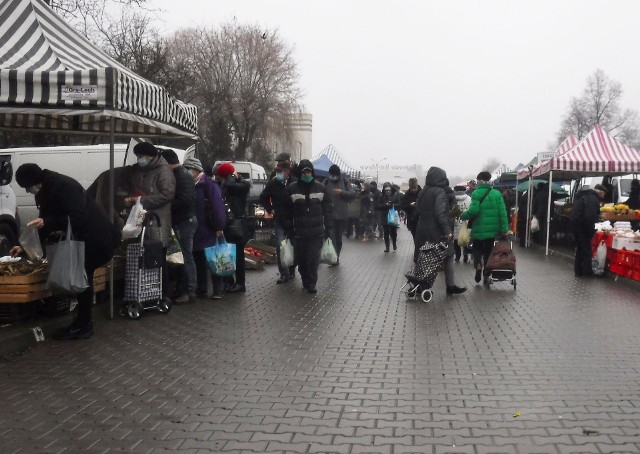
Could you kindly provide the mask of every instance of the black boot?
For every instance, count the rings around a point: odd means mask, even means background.
[[[389,252],[390,248],[389,240],[387,239],[385,239],[385,247],[386,245],[384,252],[387,253]]]
[[[459,294],[463,293],[467,290],[466,287],[458,287],[454,285],[455,286],[447,286],[446,291],[447,295]]]
[[[396,240],[394,239],[392,240],[393,250],[396,251],[397,249]]]

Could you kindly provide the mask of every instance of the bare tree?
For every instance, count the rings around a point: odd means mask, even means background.
[[[229,131],[233,144],[225,153],[226,158],[242,160],[253,154],[265,156],[266,139],[277,137],[285,142],[290,131],[287,125],[291,115],[299,110],[300,92],[298,88],[298,75],[292,49],[287,46],[276,31],[265,31],[254,25],[241,25],[235,22],[223,24],[219,29],[190,29],[179,32],[171,42],[172,54],[179,55],[190,62],[193,73],[192,99],[199,109],[199,116],[210,117],[201,119],[201,124],[208,128],[201,131],[204,149],[215,149],[216,138],[211,127],[215,125],[218,132]],[[256,139],[265,139],[257,146]]]
[[[610,79],[602,70],[598,69],[587,80],[587,85],[580,97],[572,97],[566,114],[563,120],[557,139],[559,145],[572,132],[580,141],[594,126],[598,124],[615,137],[630,145],[637,144],[639,135],[638,124],[638,115],[635,111],[628,109],[624,110],[619,106],[623,91],[620,83]]]

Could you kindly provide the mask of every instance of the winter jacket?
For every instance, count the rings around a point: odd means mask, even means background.
[[[373,192],[366,186],[360,193],[360,220],[369,223],[371,223],[373,219],[373,215],[375,211],[375,204],[377,199]]]
[[[450,217],[450,202],[445,188],[447,187],[447,179],[445,171],[436,167],[431,167],[427,173],[425,184],[425,188],[419,192],[416,210],[418,220],[415,235],[415,244],[421,246],[428,241],[433,243],[441,241],[443,237],[452,233],[452,227]]]
[[[401,200],[400,195],[396,192],[392,192],[388,197],[383,190],[379,195],[376,202],[376,209],[379,214],[379,223],[382,225],[388,225],[388,214],[390,209],[394,207],[399,210]]]
[[[455,192],[456,202],[461,213],[463,213],[468,209],[471,202],[471,196],[467,195],[465,191],[459,191]],[[464,222],[460,219],[457,219],[454,223],[454,239],[458,239],[460,231]]]
[[[151,160],[147,166],[142,167],[137,164],[133,164],[130,174],[129,188],[131,196],[137,196],[141,195],[141,203],[145,210],[158,215],[161,224],[160,231],[160,237],[158,238],[158,229],[153,227],[149,229],[149,235],[151,239],[161,239],[164,247],[167,247],[171,238],[172,218],[171,220],[171,203],[174,198],[176,184],[173,172],[164,158],[159,155]]]
[[[362,201],[362,194],[360,190],[355,190],[355,196],[352,201],[348,203],[348,219],[359,219],[360,217]]]
[[[221,186],[223,196],[229,206],[235,217],[240,218],[245,217],[246,203],[251,185],[250,181],[245,179],[239,178],[232,174],[231,174],[226,177]]]
[[[73,235],[76,240],[85,241],[85,257],[89,257],[98,266],[108,262],[112,257],[121,239],[120,231],[107,217],[77,181],[67,176],[48,170],[44,170],[41,188],[35,196],[35,200],[39,210],[39,215],[44,221],[44,226],[39,232],[43,238],[56,231],[66,231],[70,220]]]
[[[186,221],[196,215],[195,208],[195,189],[193,176],[189,170],[182,166],[179,166],[173,169],[173,172],[176,183],[175,195],[174,199],[171,203],[171,217],[173,226],[176,226]]]
[[[472,194],[469,209],[462,214],[461,219],[466,220],[473,218],[473,225],[471,231],[471,238],[480,240],[494,238],[500,234],[505,234],[508,230],[508,222],[502,194],[497,189],[492,189],[489,184],[481,184]],[[480,205],[481,200],[489,190],[489,192]]]
[[[334,220],[347,220],[349,216],[349,202],[353,201],[355,197],[355,191],[347,178],[340,176],[337,181],[332,181],[330,177],[326,179],[324,184],[330,199],[333,205],[332,210]],[[341,190],[340,194],[336,194],[335,189]]]
[[[321,183],[315,180],[310,183],[305,183],[299,180],[289,186],[288,189],[293,207],[294,233],[296,238],[329,237],[332,233],[333,218],[332,215],[332,204],[330,198],[327,194],[326,187]]]
[[[206,174],[201,173],[194,187],[195,193],[195,211],[198,222],[197,230],[194,237],[193,248],[194,251],[200,251],[215,244],[216,236],[215,232],[224,230],[226,222],[226,213],[219,184],[210,178]],[[209,204],[211,211],[211,215],[207,217],[206,212]],[[205,199],[210,200],[208,205]]]
[[[632,186],[628,199],[626,203],[629,207],[631,209],[640,209],[640,187],[633,188]]]
[[[591,232],[595,230],[594,224],[600,220],[600,205],[601,201],[594,189],[586,189],[578,192],[576,195],[570,215],[570,223],[574,231]]]
[[[401,200],[400,209],[404,211],[406,215],[407,223],[407,227],[410,231],[415,233],[415,231],[417,224],[417,209],[416,211],[418,197],[421,189],[418,185],[418,190],[415,192],[408,190],[404,195]],[[416,205],[412,205],[415,201]]]
[[[293,227],[293,208],[287,187],[297,180],[291,176],[286,181],[282,182],[272,178],[266,185],[259,197],[259,202],[265,209],[270,214],[275,212],[274,219],[285,231],[291,231]]]

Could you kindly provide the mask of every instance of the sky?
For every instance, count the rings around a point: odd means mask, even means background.
[[[640,111],[640,61],[638,54],[638,22],[640,3],[635,0],[517,1],[337,0],[239,0],[227,1],[195,0],[149,0],[151,7],[160,9],[157,26],[166,34],[182,28],[219,25],[230,20],[258,25],[270,30],[277,29],[285,42],[295,49],[305,110],[313,115],[313,156],[332,143],[350,165],[356,168],[386,158],[385,162],[401,165],[439,166],[450,175],[475,176],[489,160],[495,159],[512,167],[529,161],[554,141],[571,97],[581,95],[588,77],[599,68],[610,78],[623,84],[622,107]]]

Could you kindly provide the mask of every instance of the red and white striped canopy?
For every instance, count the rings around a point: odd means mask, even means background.
[[[577,140],[573,134],[569,134],[569,135],[555,150],[555,156],[559,156],[567,152],[577,144]],[[522,168],[517,173],[517,179],[521,180],[529,177],[529,168]],[[530,173],[535,174],[536,170],[545,162],[535,165]]]
[[[544,176],[552,171],[555,179],[571,179],[586,175],[611,174],[624,174],[640,172],[640,152],[622,143],[603,130],[600,125],[596,125],[580,142],[569,150],[537,166],[532,173],[534,177]]]

